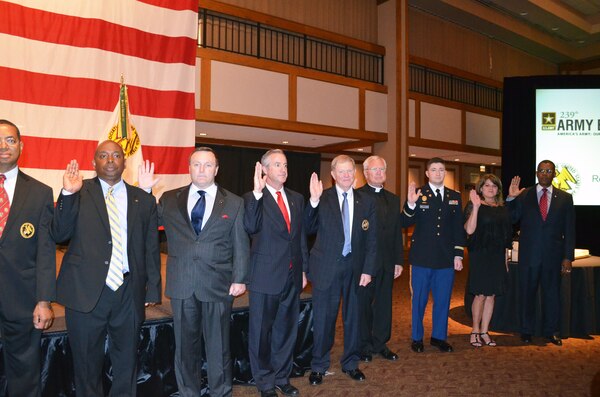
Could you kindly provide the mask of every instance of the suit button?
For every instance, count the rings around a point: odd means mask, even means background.
[[[440,228],[440,225],[438,223],[437,227]]]
[[[438,220],[442,219],[440,218],[442,217],[438,217]]]
[[[111,245],[113,243],[110,241],[108,241],[108,244]]]
[[[104,264],[109,264],[109,261],[105,261]]]
[[[440,236],[440,233],[438,231],[437,236]]]

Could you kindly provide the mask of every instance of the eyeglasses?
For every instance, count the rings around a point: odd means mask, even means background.
[[[386,170],[386,168],[384,167],[374,167],[372,168],[367,168],[368,171],[375,172],[380,171],[382,172]]]
[[[551,169],[541,169],[536,171],[539,173],[542,174],[554,174],[555,172],[555,170]]]

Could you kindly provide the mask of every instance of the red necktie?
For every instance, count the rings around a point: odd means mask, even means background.
[[[288,232],[292,231],[291,230],[291,227],[289,215],[283,199],[282,195],[280,191],[276,191],[277,199],[277,203],[282,213],[287,226]]]
[[[6,225],[9,214],[10,208],[10,204],[8,195],[4,187],[4,183],[7,177],[3,174],[0,174],[0,238],[3,232]]]
[[[540,197],[539,204],[540,212],[543,220],[545,221],[547,217],[548,209],[548,202],[547,193],[548,189],[543,187],[542,192],[542,196]]]

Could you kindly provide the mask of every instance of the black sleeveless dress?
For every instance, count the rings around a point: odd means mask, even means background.
[[[507,272],[505,262],[505,248],[512,248],[512,226],[509,212],[506,206],[500,206],[494,207],[482,204],[479,209],[476,230],[472,235],[468,236],[467,245],[469,252],[469,267],[468,290],[470,294],[487,296],[496,295],[501,295],[506,291],[507,279]],[[470,201],[465,208],[465,222],[473,209]]]

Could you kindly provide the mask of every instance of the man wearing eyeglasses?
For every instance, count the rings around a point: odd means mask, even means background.
[[[556,174],[554,162],[545,159],[538,164],[537,173],[538,184],[532,187],[520,189],[520,177],[516,176],[512,179],[507,200],[514,223],[520,223],[519,254],[519,286],[521,298],[521,338],[524,343],[531,343],[534,329],[535,311],[535,303],[538,286],[542,289],[543,326],[542,331],[547,341],[558,346],[563,345],[559,333],[560,289],[560,276],[570,273],[574,258],[575,236],[575,215],[572,195],[552,186],[552,182]]]
[[[359,304],[361,312],[361,361],[368,362],[372,361],[373,354],[377,354],[387,360],[394,361],[399,357],[386,346],[391,336],[392,308],[392,291],[394,279],[398,278],[401,274],[403,269],[403,244],[401,231],[400,200],[398,196],[383,188],[386,181],[386,160],[379,156],[370,156],[363,163],[363,170],[367,183],[358,190],[372,197],[376,201],[377,224],[377,239],[376,272],[372,282],[364,288],[359,289]]]

